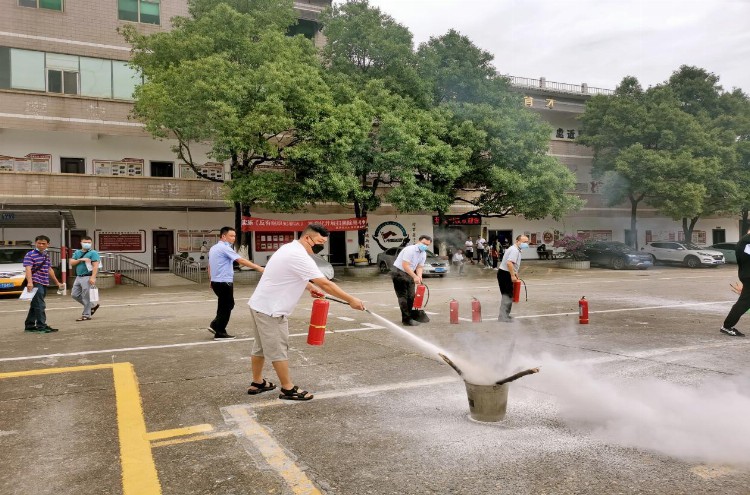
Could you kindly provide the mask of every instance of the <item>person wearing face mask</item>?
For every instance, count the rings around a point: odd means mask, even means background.
[[[26,274],[26,287],[29,292],[36,288],[37,290],[30,304],[30,308],[25,321],[25,332],[47,333],[59,331],[46,323],[46,309],[45,296],[51,278],[59,288],[63,287],[51,266],[51,261],[47,251],[50,240],[47,236],[41,235],[35,238],[35,249],[28,252],[23,259],[23,264]]]
[[[503,322],[511,322],[512,318],[510,314],[513,302],[513,283],[518,279],[518,272],[521,262],[521,250],[529,247],[528,243],[529,239],[524,235],[519,235],[516,239],[515,243],[508,248],[504,254],[497,273],[497,278],[501,294],[500,313],[498,317],[498,321]]]
[[[208,252],[209,258],[208,272],[211,287],[218,299],[216,315],[213,321],[209,324],[208,331],[214,334],[214,340],[230,340],[236,337],[228,334],[226,330],[235,304],[233,293],[234,262],[263,273],[263,267],[241,257],[232,247],[236,239],[236,232],[233,228],[226,226],[220,229],[220,240]]]
[[[363,302],[357,298],[350,295],[324,276],[310,255],[321,251],[329,235],[328,229],[314,222],[306,227],[299,239],[283,245],[273,255],[269,260],[258,284],[248,303],[251,315],[251,329],[254,342],[251,354],[252,381],[247,391],[251,396],[275,389],[276,385],[263,377],[263,370],[266,359],[270,360],[280,382],[280,399],[305,401],[313,398],[312,394],[305,390],[301,390],[291,379],[288,362],[289,336],[288,319],[305,290],[309,290],[313,297],[323,297],[324,293],[328,293],[347,302],[352,309],[365,310]]]
[[[92,307],[89,294],[91,287],[95,287],[96,283],[96,277],[99,269],[100,261],[100,256],[98,252],[92,248],[93,242],[92,238],[88,236],[81,237],[81,249],[74,252],[70,262],[71,268],[75,268],[76,278],[71,292],[72,298],[83,306],[83,313],[76,321],[86,321],[91,320],[92,315],[100,308],[98,303]]]
[[[416,285],[422,283],[422,272],[426,257],[426,252],[433,239],[427,235],[421,235],[417,243],[402,249],[394,262],[391,272],[394,288],[398,300],[402,318],[402,323],[407,326],[417,326],[421,323],[426,323],[430,321],[428,316],[421,310],[414,310],[413,307]]]

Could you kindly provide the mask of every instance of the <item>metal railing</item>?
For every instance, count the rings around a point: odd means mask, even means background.
[[[147,264],[132,258],[119,254],[115,254],[116,263],[116,267],[114,271],[120,273],[124,278],[147,287],[151,287],[151,267]]]
[[[609,89],[591,87],[584,83],[579,85],[573,84],[548,81],[544,78],[535,79],[515,76],[505,76],[510,82],[511,86],[523,88],[536,89],[542,89],[557,92],[564,93],[588,95],[613,95],[616,91]]]
[[[204,270],[201,268],[200,264],[190,258],[186,258],[178,255],[179,256],[171,256],[170,261],[171,271],[176,275],[200,284],[205,277],[203,275]]]

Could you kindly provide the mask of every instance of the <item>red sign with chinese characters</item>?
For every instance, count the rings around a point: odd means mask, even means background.
[[[137,232],[96,232],[96,242],[97,250],[101,252],[127,252],[140,253],[145,252],[145,231]]]
[[[330,231],[350,231],[367,229],[367,218],[355,218],[331,220],[289,220],[267,219],[256,217],[242,217],[242,232],[292,232],[303,231],[309,223],[316,223],[320,224]]]
[[[465,216],[457,215],[446,215],[445,218],[448,225],[481,225],[481,216],[475,215],[469,215]],[[433,225],[439,225],[440,220],[440,216],[433,216]]]

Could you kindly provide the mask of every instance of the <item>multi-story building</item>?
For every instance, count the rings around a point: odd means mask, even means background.
[[[93,235],[99,250],[124,253],[157,269],[168,269],[170,255],[180,252],[200,252],[201,245],[214,243],[218,227],[235,224],[233,209],[223,198],[221,184],[197,178],[190,168],[176,160],[169,141],[154,140],[145,132],[142,124],[130,118],[133,90],[140,79],[127,63],[131,51],[116,28],[134,23],[144,34],[170,29],[170,18],[187,14],[187,0],[0,0],[0,209],[0,240],[32,239],[41,232],[27,215],[13,214],[10,210],[64,210],[70,229],[63,243],[74,246],[82,234]],[[535,242],[547,239],[556,232],[576,232],[623,241],[631,224],[628,206],[611,208],[604,206],[597,183],[591,176],[591,151],[575,143],[580,127],[576,119],[590,95],[606,90],[512,77],[512,87],[523,94],[529,111],[538,112],[554,129],[550,139],[550,153],[569,166],[579,178],[576,193],[588,201],[586,207],[561,221],[527,221],[521,217],[475,219],[467,225],[456,225],[461,235],[480,234],[511,237],[527,231]],[[400,215],[387,205],[370,215],[368,239],[371,257],[406,237],[433,231],[431,214]],[[680,235],[677,224],[644,207],[639,209],[639,241]],[[330,0],[301,0],[294,2],[300,19],[295,31],[323,43],[315,19]],[[250,255],[261,264],[290,234],[291,227],[281,225],[275,231],[256,234]],[[261,217],[280,220],[353,218],[353,210],[331,204],[296,216],[258,212]],[[711,219],[698,223],[704,242],[738,238],[734,220]],[[333,261],[344,262],[357,251],[356,231],[338,231],[332,235],[329,254]],[[221,179],[228,176],[227,164],[213,163],[204,157],[202,172]],[[41,229],[46,234],[61,238],[53,232]],[[465,212],[457,205],[452,213]]]

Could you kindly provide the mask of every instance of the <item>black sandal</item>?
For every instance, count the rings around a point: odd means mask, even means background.
[[[282,393],[279,396],[280,399],[305,401],[313,399],[314,396],[307,391],[299,391],[299,387],[295,385],[292,389],[284,389],[283,387],[280,389]]]
[[[250,395],[254,395],[259,394],[263,392],[275,389],[276,385],[268,381],[264,378],[262,383],[251,382],[250,386],[256,389],[248,389],[247,393]]]

